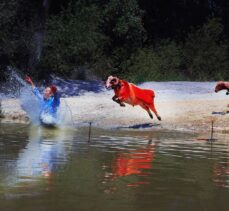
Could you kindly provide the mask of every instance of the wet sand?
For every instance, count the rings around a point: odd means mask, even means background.
[[[215,94],[211,89],[213,84],[209,84],[205,92],[198,94],[198,92],[184,94],[185,92],[178,89],[174,93],[174,90],[170,90],[170,93],[165,90],[158,90],[156,93],[155,105],[162,118],[162,121],[158,121],[154,114],[154,120],[150,119],[146,111],[145,111],[138,106],[134,107],[127,105],[125,107],[121,107],[116,103],[111,100],[113,93],[112,91],[106,91],[99,93],[88,92],[80,96],[65,98],[61,99],[62,103],[68,105],[72,113],[74,124],[80,126],[92,121],[93,127],[110,128],[124,128],[149,123],[153,124],[152,128],[159,129],[163,129],[187,131],[203,131],[207,132],[211,127],[211,122],[214,121],[214,132],[229,132],[229,114],[223,114],[227,109],[227,105],[229,102],[229,97],[223,93]],[[2,111],[5,117],[0,121],[5,122],[12,122],[29,123],[29,119],[21,107],[19,99],[6,99],[2,101]],[[148,88],[149,84],[145,84],[142,86]],[[191,88],[194,84],[187,84]],[[217,114],[212,115],[212,112],[216,112]],[[188,86],[186,90],[190,90]]]

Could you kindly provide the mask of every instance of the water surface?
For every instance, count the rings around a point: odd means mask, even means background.
[[[88,143],[88,128],[75,129],[71,128],[53,129],[48,129],[37,126],[33,126],[0,124],[0,210],[34,211],[39,210],[57,211],[62,210],[87,210],[110,211],[123,210],[127,211],[144,210],[229,210],[229,138],[227,134],[218,136],[216,141],[212,142],[198,139],[199,135],[165,131],[113,130],[107,131],[93,128],[90,141]]]

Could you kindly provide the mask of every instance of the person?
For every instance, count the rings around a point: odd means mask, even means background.
[[[57,122],[57,115],[58,109],[60,105],[60,96],[57,90],[57,87],[53,85],[46,87],[42,95],[39,90],[35,85],[32,80],[29,76],[25,76],[25,81],[31,85],[33,89],[33,92],[37,98],[40,104],[40,122],[46,125],[55,125]]]

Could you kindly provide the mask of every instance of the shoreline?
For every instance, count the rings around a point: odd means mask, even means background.
[[[213,120],[214,128],[214,132],[229,133],[229,114],[222,115],[227,108],[229,101],[223,94],[216,98],[214,96],[212,99],[209,97],[204,99],[199,96],[197,98],[193,97],[188,99],[183,97],[181,98],[171,99],[171,97],[166,100],[159,97],[155,99],[155,105],[162,118],[162,121],[158,121],[154,114],[154,120],[150,119],[146,111],[145,111],[138,106],[134,107],[127,105],[125,107],[121,107],[116,103],[112,101],[113,91],[106,91],[106,92],[94,94],[90,92],[80,96],[64,98],[61,99],[61,105],[66,104],[69,108],[75,125],[80,127],[92,122],[92,126],[105,129],[130,129],[136,125],[153,124],[152,129],[158,130],[169,130],[193,132],[206,132],[210,131],[212,122]],[[18,123],[29,124],[29,118],[24,110],[21,108],[19,99],[4,99],[1,103],[1,107],[4,118],[1,118],[0,122],[5,123]],[[216,112],[217,114],[213,116],[212,112]]]

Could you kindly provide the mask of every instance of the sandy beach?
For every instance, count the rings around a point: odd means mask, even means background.
[[[163,129],[187,131],[206,131],[210,130],[212,120],[214,123],[214,132],[229,132],[229,114],[224,113],[227,109],[227,104],[229,103],[229,99],[223,91],[216,94],[212,88],[214,87],[214,83],[169,82],[165,83],[145,83],[140,86],[144,88],[152,88],[152,86],[156,88],[156,95],[155,104],[158,111],[162,118],[162,121],[158,121],[155,117],[155,114],[153,120],[149,118],[148,114],[138,106],[134,107],[127,105],[125,107],[121,107],[116,103],[112,101],[113,91],[104,91],[99,93],[87,92],[79,96],[64,98],[61,99],[61,103],[67,105],[71,112],[72,119],[75,125],[79,126],[87,124],[91,122],[94,127],[109,128],[122,128],[149,123],[153,124],[152,128],[159,129]],[[12,122],[29,123],[29,118],[26,113],[21,107],[20,99],[3,99],[1,105],[4,118],[1,119],[2,122]]]

